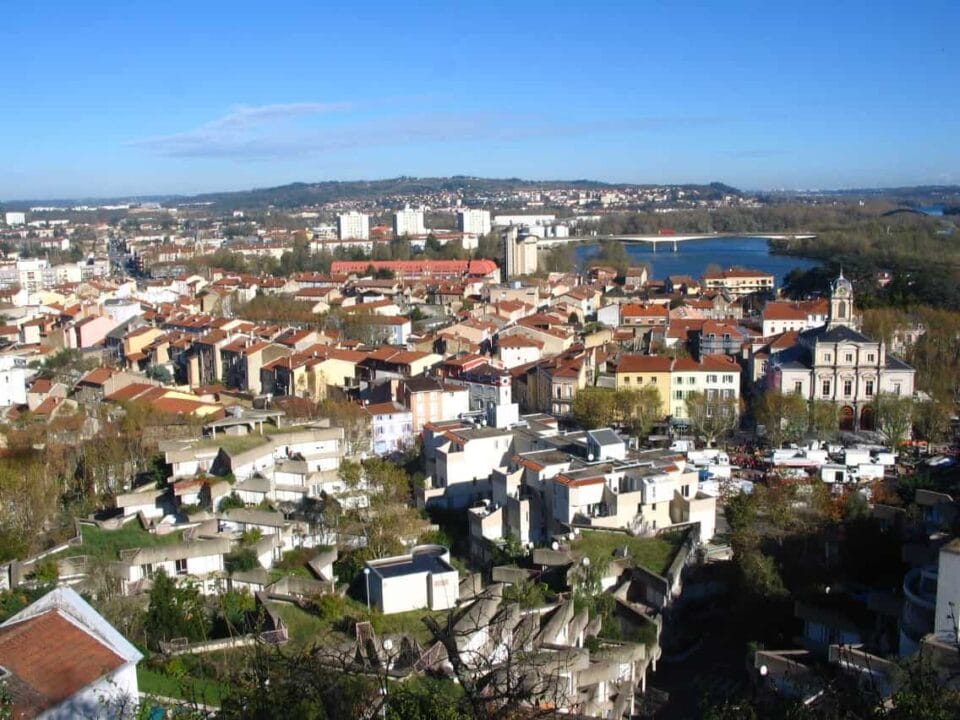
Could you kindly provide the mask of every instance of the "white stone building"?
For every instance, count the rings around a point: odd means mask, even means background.
[[[394,214],[394,233],[396,237],[400,237],[404,235],[414,236],[426,233],[423,209],[412,209],[408,206]]]
[[[338,237],[341,240],[356,239],[365,240],[369,240],[369,216],[363,213],[353,211],[338,215],[337,221]]]
[[[463,209],[458,211],[458,228],[461,233],[472,233],[478,235],[485,235],[489,233],[491,229],[491,218],[489,210],[475,209]]]
[[[773,354],[767,364],[767,386],[788,393],[797,393],[812,401],[816,399],[829,400],[840,404],[841,429],[874,429],[872,402],[879,392],[910,396],[914,393],[915,370],[898,358],[888,352],[883,341],[875,341],[857,331],[852,283],[841,275],[832,284],[829,313],[826,325],[799,333],[796,344]]]

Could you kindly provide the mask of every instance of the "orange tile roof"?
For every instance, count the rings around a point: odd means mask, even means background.
[[[555,475],[554,480],[566,486],[576,488],[599,484],[603,484],[606,479],[602,476],[578,479],[570,478],[562,473]]]
[[[127,662],[93,636],[65,618],[57,610],[51,610],[34,617],[0,628],[0,664],[12,673],[17,682],[12,683],[13,701],[12,715],[16,718],[37,716],[67,699]]]
[[[691,358],[679,358],[674,361],[674,371],[686,372],[707,371],[740,373],[740,367],[737,363],[726,355],[716,354],[702,356],[699,361]]]
[[[365,407],[366,412],[371,415],[386,415],[410,412],[405,407],[395,402],[385,402],[383,403],[373,404]]]
[[[808,312],[795,303],[779,302],[770,302],[765,305],[762,315],[764,320],[787,321],[785,320],[806,321]]]
[[[667,357],[646,355],[627,354],[622,356],[616,366],[616,372],[629,372],[633,373],[638,372],[670,372],[672,363],[671,358]]]
[[[102,385],[108,380],[113,377],[114,371],[110,368],[95,368],[89,372],[80,379],[80,383],[84,385]]]
[[[544,343],[535,339],[519,334],[504,337],[498,341],[499,348],[537,347],[541,349],[544,347]]]
[[[658,317],[667,318],[669,314],[669,308],[665,305],[655,305],[649,306],[637,304],[626,304],[621,307],[621,313],[622,317]]]

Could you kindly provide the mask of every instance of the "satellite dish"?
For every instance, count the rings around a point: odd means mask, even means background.
[[[555,540],[553,543],[552,541],[551,548],[552,550],[556,551],[559,549],[559,545]]]
[[[594,455],[593,453],[589,453],[587,457],[588,461],[592,462],[594,459]]]

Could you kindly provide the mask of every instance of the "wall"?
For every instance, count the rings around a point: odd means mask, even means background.
[[[370,572],[371,603],[377,603],[381,608],[384,615],[429,607],[428,581],[429,577],[426,573],[418,573],[412,575],[381,579],[372,571]]]
[[[956,539],[940,550],[937,582],[936,611],[934,632],[938,635],[942,634],[951,637],[952,641],[956,641],[956,620],[950,617],[955,613],[955,608],[960,606],[960,543]]]

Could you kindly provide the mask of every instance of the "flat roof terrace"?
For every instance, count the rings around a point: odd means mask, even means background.
[[[423,573],[439,574],[455,570],[440,554],[432,551],[415,552],[411,555],[375,560],[366,563],[371,570],[384,579],[394,578]]]

